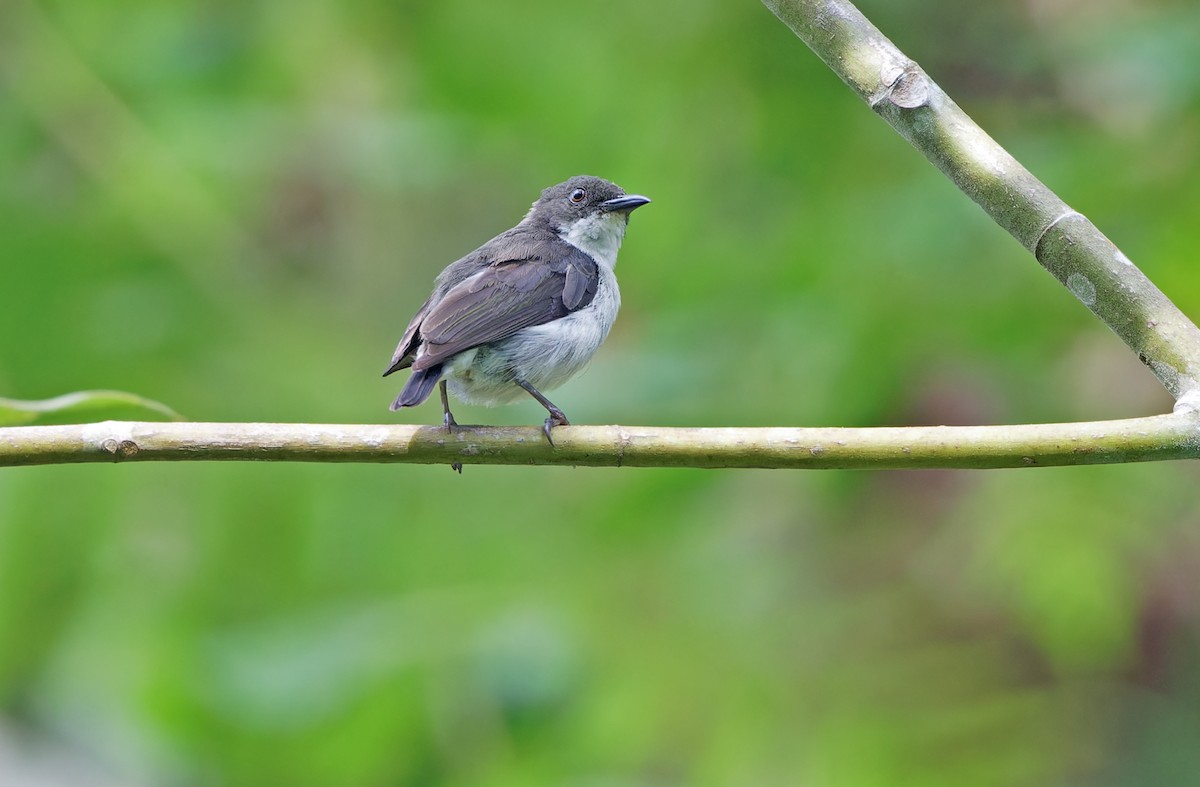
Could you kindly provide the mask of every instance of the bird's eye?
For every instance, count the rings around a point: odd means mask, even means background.
[[[570,202],[577,205],[583,202],[586,198],[586,193],[583,189],[577,188],[569,195]]]

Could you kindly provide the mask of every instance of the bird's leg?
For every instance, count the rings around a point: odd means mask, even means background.
[[[549,416],[544,423],[543,431],[549,443],[554,445],[551,435],[551,430],[554,426],[569,425],[569,420],[561,410],[529,383],[517,377],[514,381],[532,396],[549,411]]]
[[[448,432],[452,432],[457,423],[453,416],[449,407],[447,387],[446,379],[442,379],[439,384],[441,401],[444,412],[444,426]],[[458,462],[452,462],[451,465],[452,470],[460,474],[462,473],[462,464]]]
[[[457,426],[457,423],[453,416],[449,406],[447,387],[447,381],[443,378],[439,384],[441,402],[443,407],[444,415],[443,422],[448,432],[452,432],[452,427]]]

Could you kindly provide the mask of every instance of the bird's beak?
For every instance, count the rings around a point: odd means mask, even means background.
[[[648,198],[641,195],[626,195],[612,199],[600,203],[600,208],[606,211],[620,211],[629,212],[652,201]]]

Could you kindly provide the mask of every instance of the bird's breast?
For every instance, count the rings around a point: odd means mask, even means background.
[[[620,307],[620,293],[615,276],[609,267],[600,264],[596,295],[588,305],[557,320],[524,329],[510,339],[511,345],[508,349],[516,367],[525,373],[525,378],[537,387],[534,378],[540,378],[547,387],[561,384],[583,368],[605,340],[611,329]]]
[[[600,277],[594,298],[587,306],[551,322],[522,329],[508,338],[482,346],[469,359],[456,357],[448,376],[452,393],[468,402],[491,405],[520,400],[526,394],[511,381],[518,376],[543,392],[552,390],[568,381],[585,367],[606,338],[615,320],[620,304],[620,295],[615,276],[609,267],[599,265]]]

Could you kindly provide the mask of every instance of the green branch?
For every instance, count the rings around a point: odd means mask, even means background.
[[[98,462],[266,460],[271,461],[435,463],[538,465],[732,468],[996,468],[1133,462],[1200,457],[1200,414],[1187,412],[1118,421],[1039,425],[876,428],[688,428],[593,426],[558,427],[554,431],[555,445],[548,445],[539,427],[458,427],[451,433],[441,426],[232,423],[168,423],[111,421],[85,425],[0,428],[0,466]]]
[[[1200,457],[1200,331],[1092,224],[1057,197],[972,122],[917,65],[903,55],[849,3],[842,0],[763,0],[872,107],[1027,248],[1057,278],[1136,352],[1178,400],[1174,414],[1092,423],[964,427],[735,429],[586,426],[557,427],[551,447],[537,427],[460,427],[451,432],[431,426],[105,422],[81,425],[0,427],[0,466],[65,463],[212,460],[584,465],[593,466],[790,468],[987,468],[1116,463]]]
[[[1188,407],[1200,405],[1200,331],[1132,262],[1087,219],[1066,204],[1003,149],[963,112],[914,61],[908,58],[846,0],[763,0],[843,81],[1036,257],[1038,261],[1109,327],[1139,356],[1175,398]]]

